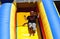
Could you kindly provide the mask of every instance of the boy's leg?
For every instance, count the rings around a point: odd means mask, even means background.
[[[31,37],[31,28],[28,28],[28,31]]]
[[[35,34],[36,28],[36,23],[33,23],[33,27],[32,25],[33,29],[33,36]]]
[[[33,27],[32,26],[32,23],[28,23],[29,28]]]
[[[28,30],[31,37],[32,32],[31,31],[32,23],[28,23]]]
[[[33,27],[32,25],[34,31],[36,31],[36,23],[33,23]]]

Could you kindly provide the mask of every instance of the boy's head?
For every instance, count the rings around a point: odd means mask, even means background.
[[[30,15],[33,16],[34,15],[34,11],[30,11]]]

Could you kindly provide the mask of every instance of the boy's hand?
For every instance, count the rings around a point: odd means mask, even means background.
[[[21,25],[24,26],[24,25],[25,24]]]
[[[26,24],[24,23],[22,26],[24,26]]]
[[[37,18],[39,18],[39,12],[37,15]]]
[[[23,25],[27,24],[29,23],[25,23],[21,26],[25,26]]]

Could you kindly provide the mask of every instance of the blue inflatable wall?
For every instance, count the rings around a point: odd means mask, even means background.
[[[0,6],[1,8],[1,4]]]
[[[0,39],[10,39],[10,17],[11,5],[13,4],[9,3],[3,3],[0,8]]]
[[[60,16],[59,18],[59,23],[60,21]]]
[[[60,26],[59,17],[55,8],[52,0],[42,0],[46,13],[50,26],[53,36],[54,39],[60,39]]]

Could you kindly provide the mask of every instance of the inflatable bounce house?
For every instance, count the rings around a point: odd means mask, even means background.
[[[52,0],[1,0],[0,3],[0,39],[60,39],[60,14],[59,16],[60,11],[60,7],[59,8],[58,5],[59,3],[59,7],[60,6],[59,2],[60,4],[60,2],[57,1],[57,4],[56,1]],[[29,36],[28,30],[28,26],[27,25],[23,26],[21,25],[24,23],[28,21],[29,20],[25,21],[27,20],[24,20],[24,15],[26,15],[26,17],[30,15],[30,11],[32,10],[37,14],[39,14],[39,18],[35,21],[37,21],[37,25],[36,32],[34,36]]]

